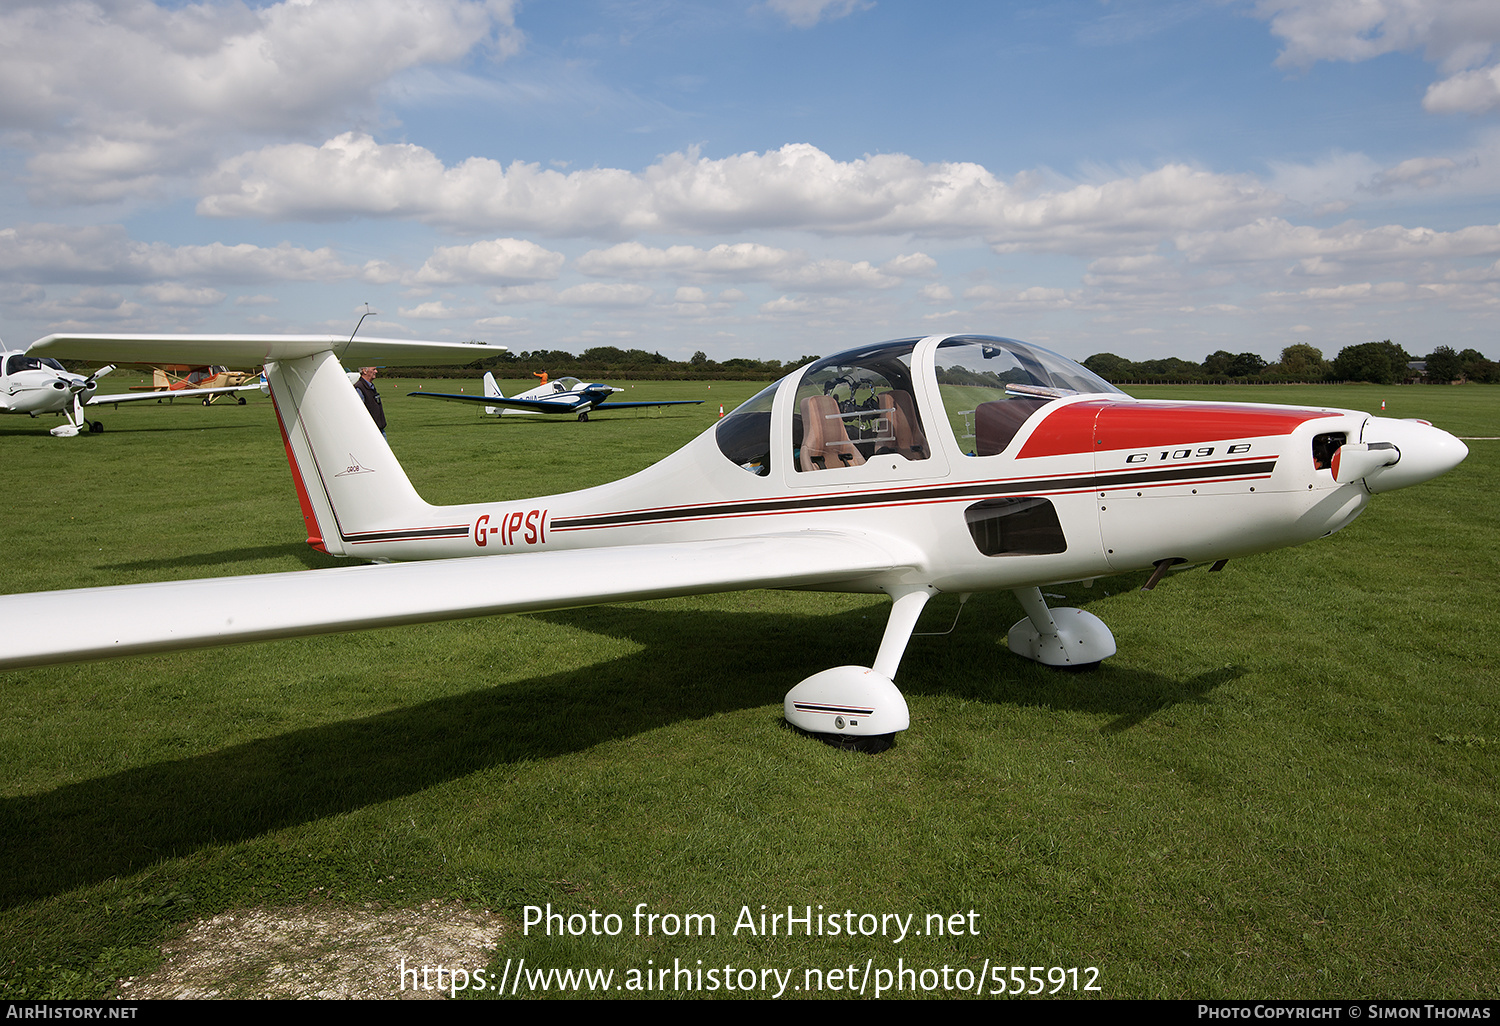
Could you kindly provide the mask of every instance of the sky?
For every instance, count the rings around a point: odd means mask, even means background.
[[[0,337],[15,348],[52,332],[349,332],[369,305],[362,334],[492,342],[519,351],[614,346],[673,357],[794,359],[890,338],[963,331],[1027,339],[1079,360],[1104,351],[1136,360],[1250,351],[1274,361],[1286,345],[1309,343],[1331,357],[1344,346],[1389,338],[1419,356],[1442,344],[1500,357],[1500,5],[1491,0],[1048,0],[1044,2],[859,0],[224,0],[3,0],[0,4]]]

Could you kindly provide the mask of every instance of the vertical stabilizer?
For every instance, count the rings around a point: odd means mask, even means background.
[[[484,393],[486,397],[504,398],[503,394],[498,385],[492,373],[487,371],[484,376],[483,380],[484,386]],[[485,406],[485,413],[488,415],[497,415],[500,411],[497,407]]]
[[[308,530],[308,543],[334,555],[358,555],[357,544],[384,540],[429,521],[432,509],[416,492],[331,351],[325,351],[311,356],[266,363],[266,373]]]

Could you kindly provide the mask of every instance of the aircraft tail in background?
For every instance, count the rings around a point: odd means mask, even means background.
[[[484,389],[484,395],[488,398],[504,398],[503,393],[500,389],[492,373],[487,371],[483,377]],[[495,415],[501,412],[497,407],[486,406],[484,412],[488,415]]]

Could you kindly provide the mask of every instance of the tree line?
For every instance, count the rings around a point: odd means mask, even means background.
[[[1500,383],[1500,365],[1471,348],[1456,353],[1451,347],[1439,346],[1424,357],[1415,357],[1390,340],[1345,346],[1330,362],[1317,347],[1298,343],[1284,348],[1279,361],[1271,364],[1255,353],[1233,354],[1223,350],[1210,354],[1201,364],[1175,358],[1132,362],[1111,353],[1096,354],[1083,361],[1084,366],[1113,384],[1191,382],[1222,383],[1361,382],[1384,384],[1419,382],[1442,384],[1469,382]],[[1425,361],[1425,370],[1411,367]]]
[[[805,355],[794,361],[764,360],[733,358],[722,361],[710,360],[703,351],[695,352],[688,361],[674,361],[657,352],[601,346],[590,348],[577,355],[561,350],[511,351],[471,364],[461,370],[453,368],[402,368],[401,376],[424,377],[445,377],[477,375],[489,370],[503,378],[525,378],[545,371],[553,379],[565,376],[596,379],[677,380],[775,380],[795,368],[819,358],[815,355]]]
[[[1188,383],[1368,382],[1386,384],[1420,381],[1429,383],[1500,382],[1500,365],[1471,348],[1459,352],[1441,345],[1424,357],[1415,357],[1390,340],[1346,346],[1330,361],[1313,345],[1296,344],[1283,348],[1279,361],[1271,364],[1255,353],[1213,352],[1200,363],[1178,358],[1131,361],[1111,353],[1094,354],[1083,361],[1084,366],[1113,384]],[[595,379],[676,380],[773,380],[820,357],[808,354],[791,361],[734,358],[717,362],[698,350],[688,361],[674,361],[656,352],[599,345],[576,355],[563,350],[509,351],[458,369],[450,367],[402,368],[402,376],[425,377],[477,376],[488,370],[503,378],[523,379],[544,371],[553,379],[565,376]],[[1425,371],[1410,368],[1411,363],[1425,360]]]

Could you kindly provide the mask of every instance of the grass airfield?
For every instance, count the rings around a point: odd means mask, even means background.
[[[500,913],[512,926],[487,971],[524,958],[528,969],[646,970],[673,966],[792,971],[904,967],[1015,991],[1010,966],[1056,968],[1097,967],[1097,997],[1492,998],[1500,988],[1500,838],[1496,780],[1500,762],[1500,513],[1500,441],[1473,441],[1463,466],[1427,485],[1382,496],[1346,531],[1310,545],[1171,576],[1148,595],[1138,573],[1054,590],[1108,622],[1120,652],[1092,674],[1060,674],[1008,655],[1002,638],[1021,611],[1009,594],[974,597],[951,635],[913,638],[899,676],[914,722],[891,751],[874,758],[835,751],[781,725],[782,694],[815,669],[873,659],[889,604],[862,595],[750,592],[385,630],[0,674],[0,996],[17,998],[118,996],[117,980],[153,969],[162,943],[203,918],[254,907],[410,908],[441,898]],[[300,569],[340,563],[308,548],[268,399],[241,406],[151,405],[100,411],[104,434],[54,440],[51,419],[0,418],[12,505],[3,523],[9,592]],[[436,504],[539,494],[607,482],[653,463],[763,386],[753,383],[637,383],[619,398],[707,398],[703,406],[558,419],[481,417],[466,406],[406,399],[410,387],[477,390],[479,383],[381,380],[392,446],[421,494]],[[1500,436],[1500,389],[1265,386],[1133,389],[1138,395],[1331,405],[1425,418],[1462,436]],[[783,911],[975,915],[959,935],[890,937],[733,934],[741,909]],[[620,936],[523,936],[523,906],[550,904],[555,912],[621,916]],[[636,936],[632,914],[641,903],[658,915],[714,914],[717,936]],[[933,601],[917,630],[946,630],[958,603]]]

